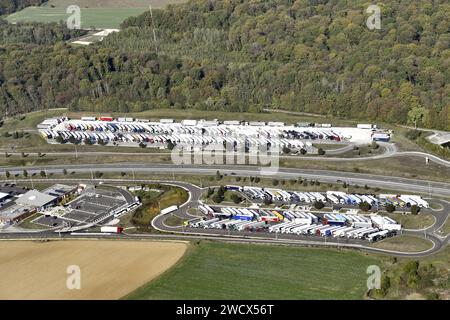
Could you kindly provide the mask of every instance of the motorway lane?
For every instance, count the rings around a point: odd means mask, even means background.
[[[245,176],[263,176],[277,178],[295,178],[300,177],[328,183],[335,183],[339,180],[352,184],[365,185],[414,193],[414,192],[442,196],[450,196],[450,183],[446,183],[415,179],[358,173],[308,169],[286,168],[281,168],[272,174],[265,174],[260,168],[255,166],[229,165],[184,165],[180,166],[169,164],[116,163],[118,164],[92,164],[70,165],[37,166],[23,167],[0,167],[0,173],[8,171],[12,174],[21,174],[25,168],[29,174],[38,173],[43,169],[49,173],[60,173],[64,169],[78,173],[89,173],[93,171],[110,172],[125,172],[146,173],[200,175],[215,175],[218,170],[223,174]]]

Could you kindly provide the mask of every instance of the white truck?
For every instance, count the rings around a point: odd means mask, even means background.
[[[102,234],[103,233],[114,233],[118,234],[122,233],[123,229],[120,227],[104,226],[100,228]]]
[[[175,205],[173,206],[171,206],[161,210],[161,214],[164,214],[162,215],[166,214],[171,213],[179,209],[179,207]]]

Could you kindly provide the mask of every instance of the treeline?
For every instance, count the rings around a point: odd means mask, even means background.
[[[450,5],[447,0],[437,0],[426,2],[403,0],[389,0],[382,3],[382,30],[369,30],[366,26],[368,1],[358,0],[341,1],[301,0],[266,0],[246,1],[192,0],[186,4],[169,6],[167,10],[153,10],[153,20],[148,12],[124,21],[122,32],[107,37],[103,42],[87,48],[71,48],[60,43],[51,47],[43,45],[31,47],[8,45],[0,53],[0,111],[10,114],[51,107],[69,106],[73,110],[124,112],[166,107],[245,112],[273,108],[324,114],[341,118],[363,119],[367,121],[384,121],[450,130]],[[153,36],[153,28],[156,34],[156,43]]]
[[[46,0],[0,0],[0,15],[3,15],[10,14],[14,12],[19,11],[26,7],[31,6],[38,6],[48,1]]]
[[[19,23],[14,25],[6,23],[8,22],[0,18],[0,45],[13,44],[53,44],[59,41],[66,41],[72,38],[81,36],[87,33],[87,31],[81,30],[72,30],[67,28],[64,24],[50,23],[46,24],[38,23]]]

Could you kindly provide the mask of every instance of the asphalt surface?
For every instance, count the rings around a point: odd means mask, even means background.
[[[289,155],[280,155],[278,159],[293,159],[301,161],[308,161],[315,160],[337,162],[351,162],[375,160],[386,159],[394,157],[399,157],[406,156],[423,158],[425,160],[427,157],[430,161],[446,167],[450,167],[450,161],[442,159],[434,155],[421,152],[409,151],[405,151],[399,152],[395,144],[390,143],[378,142],[378,144],[384,148],[384,152],[378,155],[357,157],[331,157],[328,155],[333,155],[335,156],[353,150],[355,144],[349,144],[341,148],[327,151],[327,156],[309,156]],[[84,151],[76,152],[69,151],[65,152],[44,152],[45,156],[71,157],[94,156],[136,156],[146,156],[150,157],[155,156],[166,156],[170,155],[170,152],[125,152],[103,151]],[[22,152],[8,152],[10,150],[0,149],[10,155],[21,156]],[[32,152],[27,154],[34,154]]]
[[[118,163],[116,164],[93,164],[71,165],[38,166],[22,167],[0,167],[0,175],[4,175],[4,171],[9,171],[12,175],[17,174],[22,174],[24,169],[28,170],[29,175],[45,170],[47,173],[60,174],[64,168],[69,172],[82,173],[92,173],[96,171],[100,171],[104,173],[118,173],[123,172],[146,173],[199,175],[215,175],[218,170],[223,174],[243,176],[263,176],[273,178],[295,178],[300,177],[312,180],[318,180],[325,183],[334,183],[342,181],[352,184],[363,186],[367,184],[371,187],[376,187],[395,190],[410,193],[421,193],[440,196],[450,196],[450,183],[446,183],[416,179],[358,173],[308,169],[286,168],[280,168],[272,173],[262,170],[263,168],[253,166],[227,165],[185,165],[179,166],[167,164]]]

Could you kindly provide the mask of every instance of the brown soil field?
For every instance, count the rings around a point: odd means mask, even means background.
[[[183,255],[187,248],[187,243],[177,242],[131,241],[75,241],[66,241],[34,242],[28,241],[0,241],[0,299],[25,299],[29,300],[40,299],[46,300],[67,299],[118,299],[155,278],[176,263]],[[68,267],[74,265],[80,267],[80,289],[68,289],[66,283],[73,275],[67,273]]]

